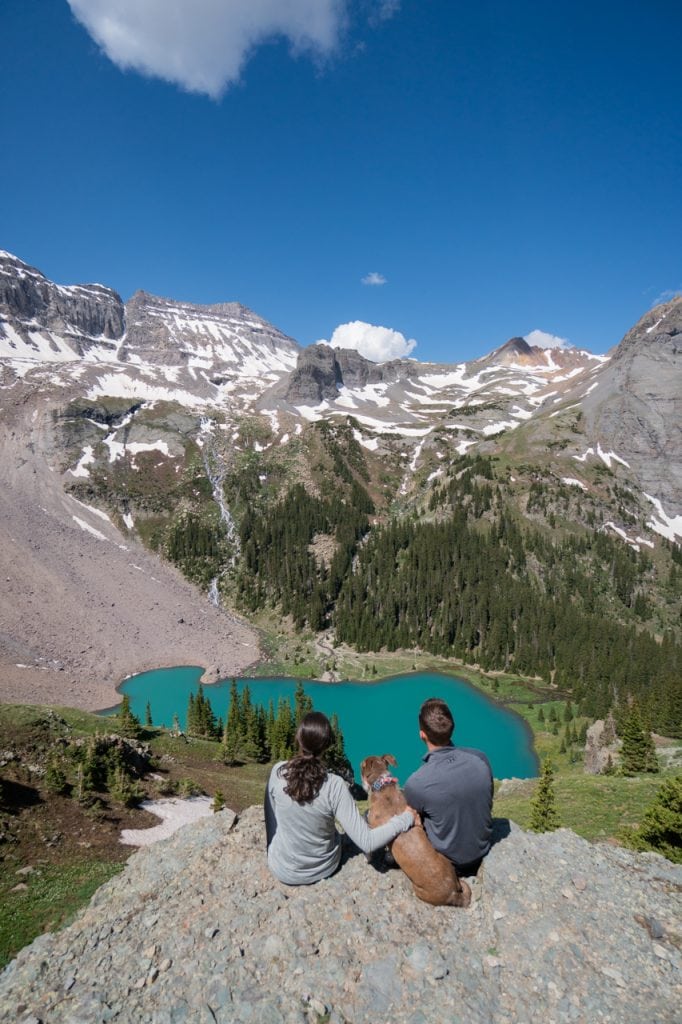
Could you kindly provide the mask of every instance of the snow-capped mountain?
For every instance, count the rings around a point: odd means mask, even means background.
[[[650,311],[606,357],[575,349],[541,349],[516,336],[484,358],[454,365],[421,363],[408,358],[376,365],[353,351],[336,350],[322,343],[305,349],[239,303],[198,306],[137,292],[127,303],[104,285],[59,286],[10,253],[0,253],[0,364],[5,388],[39,389],[55,407],[77,397],[93,403],[110,399],[130,400],[124,415],[107,423],[106,456],[109,461],[140,449],[176,454],[191,435],[201,447],[215,424],[236,449],[249,444],[259,451],[282,449],[313,421],[352,422],[357,441],[378,459],[397,458],[405,466],[398,493],[406,499],[440,475],[439,465],[450,455],[479,452],[528,461],[531,455],[550,467],[556,480],[587,492],[599,488],[598,466],[606,467],[649,513],[652,528],[670,539],[682,536],[682,376],[679,339],[682,335],[682,298]],[[169,423],[150,425],[149,412],[160,401],[182,409],[182,436]],[[86,438],[69,472],[83,475],[97,456],[97,429]],[[246,415],[260,418],[263,428],[244,441],[237,423]],[[612,526],[636,545],[625,518]],[[135,412],[145,408],[144,423]]]
[[[539,349],[516,337],[483,358],[453,365],[421,363],[410,358],[375,364],[353,351],[301,346],[239,303],[198,306],[137,292],[128,303],[102,284],[59,286],[15,256],[0,254],[0,466],[0,669],[12,673],[18,687],[30,672],[42,701],[48,677],[57,703],[62,702],[62,673],[109,683],[131,669],[117,657],[119,635],[131,635],[139,645],[140,665],[200,663],[223,630],[236,637],[237,625],[208,604],[239,597],[232,589],[250,564],[242,553],[240,527],[272,521],[300,483],[310,497],[371,507],[370,531],[403,517],[426,523],[461,512],[482,532],[516,523],[560,549],[567,537],[598,550],[601,533],[623,542],[619,580],[637,564],[636,609],[627,608],[598,557],[594,599],[605,614],[642,624],[657,635],[680,627],[678,568],[682,530],[682,297],[649,312],[606,357],[577,350]],[[252,638],[226,643],[219,647],[235,671],[256,657]],[[326,565],[338,541],[322,529],[309,545]],[[541,587],[558,583],[530,551],[528,565]],[[200,587],[178,591],[177,571],[157,556],[164,553]],[[187,545],[201,556],[187,563],[181,555]]]
[[[75,381],[93,397],[104,395],[174,401],[192,408],[223,401],[244,389],[249,396],[255,394],[295,366],[300,346],[240,303],[200,306],[159,298],[139,291],[125,305],[116,292],[99,284],[62,287],[48,280],[42,273],[11,254],[0,251],[0,359],[5,368],[18,377],[41,378],[56,387],[68,387]]]

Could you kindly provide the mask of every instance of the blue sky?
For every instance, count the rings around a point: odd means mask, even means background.
[[[481,356],[511,337],[539,330],[599,353],[608,350],[656,300],[682,289],[682,75],[680,69],[682,6],[677,0],[633,0],[563,3],[432,0],[21,0],[0,0],[0,94],[3,152],[0,195],[0,244],[62,284],[101,280],[128,298],[136,288],[197,303],[240,300],[305,345],[324,338],[374,343],[376,357],[410,352],[419,359],[452,362]]]

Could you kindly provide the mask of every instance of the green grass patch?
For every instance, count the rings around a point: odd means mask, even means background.
[[[87,861],[68,865],[47,866],[25,876],[15,875],[10,878],[5,877],[0,887],[0,968],[5,966],[19,950],[45,931],[52,931],[68,924],[98,888],[121,870],[126,861],[114,862]],[[16,892],[9,891],[21,881],[29,888]]]
[[[557,806],[563,826],[590,840],[605,840],[615,837],[622,828],[638,825],[653,799],[665,775],[644,775],[631,778],[601,775],[597,776],[584,774],[581,765],[557,766],[554,783]],[[528,828],[530,819],[530,801],[537,785],[537,780],[526,780],[513,792],[495,795],[494,816],[510,818],[523,828]]]

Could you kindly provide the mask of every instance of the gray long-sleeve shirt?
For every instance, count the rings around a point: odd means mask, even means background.
[[[458,868],[479,860],[489,851],[492,837],[492,811],[493,781],[491,767],[486,755],[478,750],[450,745],[434,749],[423,757],[424,765],[410,776],[404,787],[405,797],[409,805],[422,814],[424,827],[434,848],[446,856]]]
[[[277,773],[283,762],[279,762],[272,769],[266,792],[266,816],[274,814],[275,822],[270,821],[270,832],[274,824],[276,830],[268,848],[268,865],[273,874],[283,883],[291,885],[311,884],[331,875],[339,865],[341,857],[340,836],[335,827],[336,819],[354,843],[366,854],[378,849],[412,826],[414,818],[409,810],[392,818],[383,825],[371,830],[359,812],[345,782],[337,775],[329,772],[319,793],[312,802],[301,804],[291,799],[284,791],[286,780]]]

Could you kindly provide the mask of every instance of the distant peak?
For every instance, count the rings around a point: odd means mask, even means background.
[[[515,336],[510,339],[496,351],[499,353],[516,353],[524,355],[532,355],[533,349],[526,341],[523,337]]]
[[[8,251],[0,249],[0,258],[8,260],[15,262],[20,263],[24,266],[29,266],[27,263],[14,254]]]

